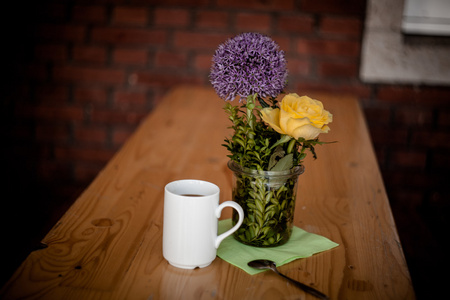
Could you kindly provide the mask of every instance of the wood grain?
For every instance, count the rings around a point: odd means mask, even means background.
[[[221,202],[231,199],[231,173],[227,167],[226,149],[221,145],[225,136],[229,135],[227,115],[222,110],[223,103],[211,89],[196,87],[179,87],[170,92],[161,103],[145,120],[129,140],[42,241],[48,248],[32,252],[0,292],[1,299],[314,299],[269,271],[252,276],[218,258],[207,269],[183,270],[170,266],[162,257],[162,221],[164,184],[174,180],[192,178],[215,182],[221,189]],[[295,219],[295,225],[311,232],[325,236],[340,244],[337,248],[282,266],[280,271],[295,279],[311,285],[335,299],[414,299],[414,292],[382,180],[361,110],[353,96],[315,95],[334,116],[330,134],[321,136],[321,140],[339,142],[317,147],[318,160],[306,159],[306,172],[300,176]],[[225,209],[221,218],[231,217],[231,209]]]

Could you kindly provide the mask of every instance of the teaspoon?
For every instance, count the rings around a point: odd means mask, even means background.
[[[248,266],[249,266],[256,269],[270,269],[279,275],[288,280],[306,292],[311,294],[321,299],[325,300],[329,300],[328,296],[320,292],[309,286],[299,282],[282,274],[277,270],[275,262],[268,260],[256,260],[248,262]]]

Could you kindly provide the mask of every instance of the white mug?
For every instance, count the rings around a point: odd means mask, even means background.
[[[210,265],[216,256],[217,249],[222,241],[238,229],[243,221],[244,213],[240,205],[232,201],[227,201],[219,205],[219,198],[220,190],[218,186],[209,182],[198,180],[180,180],[169,183],[165,186],[164,203],[163,238],[163,256],[170,264],[176,267],[186,269],[202,268]],[[237,210],[239,214],[239,221],[234,227],[217,237],[218,220],[224,207],[231,207]]]

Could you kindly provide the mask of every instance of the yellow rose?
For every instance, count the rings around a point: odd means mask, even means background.
[[[306,96],[301,97],[294,93],[292,93],[285,96],[280,103],[280,108],[273,109],[271,108],[263,108],[261,111],[262,119],[272,127],[276,131],[282,134],[286,134],[296,139],[303,138],[306,140],[311,140],[317,138],[320,133],[326,133],[331,129],[326,125],[332,121],[332,114],[325,110],[324,109],[322,102],[310,98]]]

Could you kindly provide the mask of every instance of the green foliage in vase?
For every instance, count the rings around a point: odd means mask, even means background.
[[[271,179],[262,175],[250,175],[242,173],[235,174],[236,178],[235,186],[233,188],[233,199],[243,208],[245,216],[244,222],[234,235],[236,239],[245,244],[261,247],[270,247],[282,245],[288,240],[292,230],[296,196],[296,182],[299,174],[291,174],[284,176],[283,181],[277,178],[271,183]],[[237,222],[237,214],[233,216],[233,223]]]

